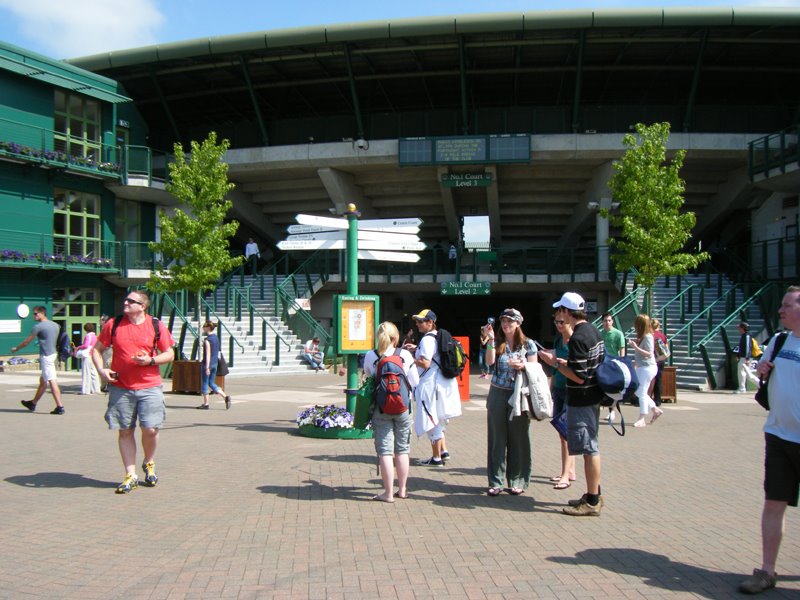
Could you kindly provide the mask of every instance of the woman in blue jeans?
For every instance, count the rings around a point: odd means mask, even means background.
[[[213,332],[216,326],[210,321],[206,321],[202,328],[203,333],[206,337],[203,343],[203,355],[201,363],[201,392],[203,396],[203,404],[195,408],[208,411],[209,407],[209,393],[212,391],[224,398],[226,410],[230,408],[231,404],[231,397],[225,393],[223,389],[216,385],[215,381],[217,369],[220,346],[219,338]]]

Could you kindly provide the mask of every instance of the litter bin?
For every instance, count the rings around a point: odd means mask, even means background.
[[[673,366],[664,366],[662,374],[662,381],[661,396],[662,402],[669,403],[677,403],[677,387],[676,383],[677,367]]]
[[[366,378],[356,395],[356,402],[354,414],[354,428],[359,429],[365,429],[370,420],[369,408],[374,396],[374,392],[375,380],[374,375]]]

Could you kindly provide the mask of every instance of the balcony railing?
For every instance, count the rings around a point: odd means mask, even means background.
[[[797,143],[800,136],[800,126],[796,125],[780,132],[757,139],[748,144],[749,156],[749,167],[748,171],[751,182],[756,175],[770,176],[785,173],[788,165],[800,165],[800,148]]]
[[[98,141],[66,136],[62,132],[0,118],[0,158],[25,163],[34,163],[86,174],[111,178],[120,178],[120,150],[118,146],[103,143]]]
[[[119,271],[120,255],[120,243],[97,241],[91,243],[94,249],[87,253],[70,252],[65,239],[48,234],[0,229],[0,267],[59,269],[112,272]]]

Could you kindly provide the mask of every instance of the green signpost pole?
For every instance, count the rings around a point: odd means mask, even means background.
[[[348,232],[346,249],[347,267],[347,294],[352,295],[358,295],[358,218],[359,214],[356,209],[356,205],[351,203],[347,205]],[[347,357],[347,393],[346,410],[355,415],[356,405],[356,394],[358,390],[358,356],[350,353]]]

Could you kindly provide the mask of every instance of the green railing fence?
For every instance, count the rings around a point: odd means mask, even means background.
[[[767,177],[774,174],[782,174],[786,172],[786,167],[791,164],[797,165],[800,161],[800,148],[797,143],[800,135],[800,125],[795,125],[777,133],[765,136],[749,142],[748,147],[749,159],[748,171],[750,180],[753,181],[754,177],[762,174]]]

